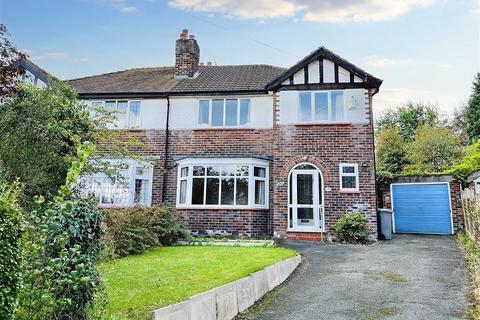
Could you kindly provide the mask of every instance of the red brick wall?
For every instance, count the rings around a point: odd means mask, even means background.
[[[287,185],[288,175],[292,167],[301,162],[310,162],[321,169],[324,181],[324,188],[330,188],[330,191],[324,191],[325,217],[327,234],[338,218],[349,211],[361,211],[367,215],[373,238],[376,237],[376,216],[374,166],[373,157],[374,151],[373,144],[371,108],[365,117],[371,121],[367,124],[345,124],[308,126],[300,125],[279,126],[274,112],[274,129],[215,129],[173,130],[169,132],[167,167],[165,179],[166,193],[162,200],[164,148],[165,131],[159,130],[133,130],[124,135],[140,140],[143,144],[130,148],[134,151],[154,158],[154,170],[152,204],[164,202],[176,204],[177,174],[176,160],[189,157],[265,157],[273,159],[270,168],[270,210],[242,210],[182,209],[181,211],[189,228],[196,234],[207,234],[211,233],[232,236],[270,236],[275,234],[286,237],[287,217]],[[358,163],[360,193],[340,193],[339,188],[339,163]],[[288,237],[299,239],[325,239],[327,235],[315,234],[292,233]],[[370,94],[366,102],[371,107]],[[276,110],[276,102],[271,106]]]
[[[288,174],[295,165],[305,162],[312,163],[321,170],[324,182],[324,194],[325,230],[327,234],[331,234],[331,228],[339,218],[348,212],[359,211],[367,216],[372,237],[377,239],[376,193],[375,188],[373,128],[371,114],[371,96],[367,95],[367,102],[370,112],[364,116],[370,121],[366,124],[292,125],[274,125],[275,132],[273,174],[274,178],[273,203],[274,232],[278,235],[296,239],[303,238],[320,238],[320,234],[286,233],[288,221]],[[339,163],[357,163],[359,171],[359,192],[353,193],[341,193],[340,188]]]

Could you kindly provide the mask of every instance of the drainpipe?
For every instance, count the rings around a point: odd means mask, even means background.
[[[163,177],[162,188],[162,203],[165,203],[166,185],[167,174],[168,156],[168,149],[169,127],[169,122],[170,104],[170,100],[168,95],[166,96],[167,102],[166,122],[165,129],[164,151]]]

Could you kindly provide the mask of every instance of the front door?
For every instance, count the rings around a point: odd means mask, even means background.
[[[318,171],[314,170],[294,170],[292,173],[292,215],[293,229],[300,231],[320,231],[321,226],[320,219],[321,215],[320,196],[320,184]]]

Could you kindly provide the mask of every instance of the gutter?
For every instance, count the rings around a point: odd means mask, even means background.
[[[166,96],[167,104],[166,123],[165,128],[164,149],[164,156],[163,171],[162,192],[162,203],[165,203],[166,185],[167,176],[168,154],[168,150],[169,128],[169,123],[170,103],[170,99],[169,95]]]

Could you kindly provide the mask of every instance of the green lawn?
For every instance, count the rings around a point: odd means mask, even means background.
[[[109,299],[109,312],[112,319],[150,319],[152,310],[177,302],[184,300],[189,297],[246,276],[278,261],[295,255],[294,251],[282,248],[244,247],[236,247],[190,246],[188,247],[159,247],[139,256],[131,256],[103,263],[100,268]]]

